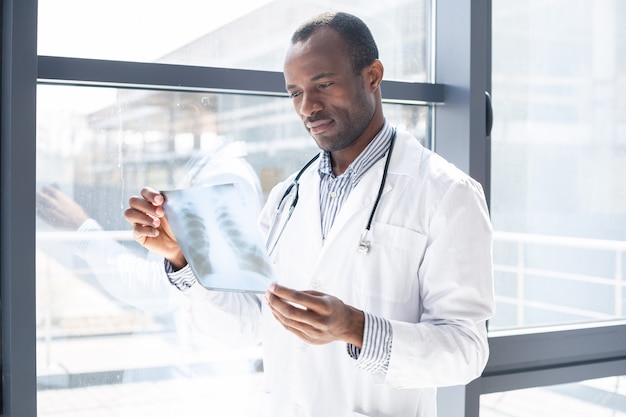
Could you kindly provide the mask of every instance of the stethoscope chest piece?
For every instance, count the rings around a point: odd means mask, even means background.
[[[370,246],[370,241],[366,239],[368,230],[366,229],[361,234],[357,248],[357,252],[361,254],[366,254],[369,252]]]

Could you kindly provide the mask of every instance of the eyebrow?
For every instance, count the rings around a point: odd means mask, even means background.
[[[310,81],[317,81],[323,78],[324,78],[336,75],[335,73],[321,73],[311,78]]]
[[[333,73],[327,72],[329,73],[321,73],[311,78],[310,81],[314,82],[324,78],[329,77],[336,75],[337,74]],[[285,89],[289,90],[297,87],[294,85],[287,85]]]

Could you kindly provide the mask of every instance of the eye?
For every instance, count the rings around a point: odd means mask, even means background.
[[[301,95],[301,91],[291,91],[293,92],[289,92],[289,97],[293,99],[294,98],[299,97],[297,96]]]
[[[323,83],[319,85],[320,90],[321,89],[324,89],[329,87],[333,85],[333,82],[325,82],[327,83]]]

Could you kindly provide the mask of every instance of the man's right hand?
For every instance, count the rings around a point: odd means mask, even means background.
[[[146,187],[141,190],[141,196],[134,196],[129,199],[129,208],[125,210],[124,217],[133,227],[133,235],[135,240],[149,250],[165,257],[177,269],[184,267],[187,262],[173,234],[165,217],[162,205],[164,201],[164,197],[160,193],[149,187]]]

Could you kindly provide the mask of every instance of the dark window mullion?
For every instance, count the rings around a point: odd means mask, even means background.
[[[193,66],[153,63],[146,63],[38,56],[38,78],[40,83],[49,83],[71,85],[80,85],[153,89],[162,89],[180,91],[203,91],[286,96],[282,72]],[[443,86],[436,84],[383,80],[382,88],[384,101],[395,102],[404,102],[408,104],[443,104]]]

